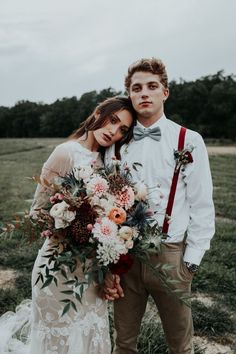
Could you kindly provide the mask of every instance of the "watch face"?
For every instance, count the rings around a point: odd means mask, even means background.
[[[191,273],[193,273],[197,272],[199,266],[198,265],[187,262],[186,261],[186,266]]]
[[[197,271],[197,267],[193,266],[192,266],[189,268],[191,272],[196,272]]]

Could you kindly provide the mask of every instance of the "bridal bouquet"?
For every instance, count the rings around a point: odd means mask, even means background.
[[[150,266],[154,273],[158,275],[168,287],[168,278],[164,271],[170,266],[166,265],[153,267],[149,259],[150,252],[160,251],[160,247],[163,236],[162,231],[155,220],[153,213],[148,204],[148,188],[141,182],[133,183],[129,167],[125,165],[121,170],[120,161],[114,158],[111,167],[107,168],[96,167],[96,165],[86,166],[75,168],[68,175],[61,177],[57,177],[53,184],[34,176],[34,180],[46,186],[49,192],[48,203],[43,209],[36,210],[37,218],[28,219],[31,224],[30,230],[32,230],[32,224],[39,230],[42,237],[49,238],[49,246],[44,256],[47,261],[41,265],[36,283],[42,281],[42,288],[46,287],[53,282],[57,285],[58,281],[58,271],[65,279],[64,284],[67,288],[63,293],[81,301],[84,290],[91,282],[102,284],[108,271],[119,275],[128,271],[133,263],[133,257],[136,257]],[[70,298],[62,300],[65,304],[63,313],[67,312],[71,306],[76,310],[76,305]],[[78,266],[78,262],[82,268],[84,276],[81,280],[73,273]],[[132,166],[137,169],[137,163]]]

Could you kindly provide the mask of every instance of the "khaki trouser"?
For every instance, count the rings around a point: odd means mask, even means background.
[[[115,341],[115,346],[113,354],[126,354],[137,353],[137,339],[139,332],[142,318],[144,314],[149,294],[153,297],[159,312],[169,349],[170,354],[194,354],[192,341],[193,329],[191,309],[178,299],[173,293],[169,293],[162,285],[161,281],[149,271],[148,267],[136,260],[129,272],[124,275],[121,280],[121,285],[123,286],[125,297],[118,299],[114,303]],[[169,271],[171,277],[180,281],[176,284],[171,286],[183,290],[190,295],[192,276],[186,267],[183,261],[183,253],[184,245],[182,241],[180,243],[169,243],[163,245],[163,251],[158,255],[150,256],[153,263],[171,264],[174,268]]]

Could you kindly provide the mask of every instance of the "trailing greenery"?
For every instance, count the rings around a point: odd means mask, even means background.
[[[179,82],[174,81],[170,82],[170,96],[165,105],[165,110],[168,117],[181,124],[191,129],[197,130],[206,138],[216,138],[236,140],[236,81],[234,75],[225,76],[222,70],[213,75],[206,76],[196,80],[187,82],[183,80]],[[122,93],[109,88],[99,92],[95,91],[88,92],[82,95],[79,99],[75,97],[59,99],[51,104],[36,103],[28,101],[19,101],[14,107],[0,107],[0,124],[1,128],[0,137],[66,137],[84,121],[92,112],[98,103],[108,98]]]

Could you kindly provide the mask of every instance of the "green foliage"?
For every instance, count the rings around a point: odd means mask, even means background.
[[[138,339],[138,350],[139,354],[167,354],[168,350],[164,335],[163,329],[161,324],[158,320],[158,316],[157,312],[156,307],[151,297],[148,303],[148,312],[147,310],[142,321],[140,333]],[[112,304],[109,304],[109,314],[110,332],[112,344],[112,348],[114,345],[114,340],[113,336],[114,332],[113,307]],[[194,352],[196,354],[205,354],[200,348],[195,345]]]
[[[209,307],[206,306],[202,303],[198,301],[194,300],[192,303],[194,327],[196,335],[202,336],[203,335],[209,338],[213,338],[217,337],[222,336],[228,333],[233,333],[235,328],[234,323],[228,311],[220,307],[216,304]]]
[[[9,221],[16,212],[28,210],[30,206],[30,200],[32,200],[36,184],[28,180],[27,177],[31,177],[40,173],[43,163],[48,157],[56,145],[57,145],[64,140],[57,139],[0,139],[0,162],[1,168],[0,179],[1,191],[0,214],[0,220]]]
[[[236,155],[230,156],[231,155],[221,156],[211,156],[210,161],[213,179],[214,191],[214,199],[216,211],[216,215],[220,217],[228,218],[236,220],[236,210],[235,206],[236,194]]]
[[[11,108],[4,107],[0,107],[0,121],[1,127],[0,138],[3,137],[67,137],[91,114],[96,106],[106,98],[115,96],[121,94],[121,92],[116,92],[112,87],[99,92],[93,91],[84,94],[78,99],[75,97],[58,99],[54,103],[50,104],[35,103],[27,101],[21,101]]]
[[[166,354],[169,352],[166,343],[164,336],[163,330],[161,324],[156,321],[152,319],[152,320],[147,321],[143,321],[141,328],[141,331],[138,340],[138,350],[139,354]],[[203,354],[205,353],[201,349],[196,346],[195,345],[194,352],[196,354]]]
[[[21,303],[24,299],[30,299],[31,297],[31,271],[24,271],[16,278],[15,285],[13,288],[4,289],[0,289],[0,315],[6,312],[7,311],[15,311],[16,306]]]
[[[181,79],[179,83],[175,81],[170,82],[170,96],[165,105],[165,110],[168,116],[178,123],[184,125],[189,128],[199,131],[204,137],[217,138],[227,138],[236,141],[236,81],[234,75],[225,76],[222,70],[213,75],[206,76],[196,80],[187,82]],[[0,107],[0,122],[1,128],[0,137],[65,137],[71,134],[92,112],[96,106],[106,98],[121,94],[110,87],[99,92],[94,90],[83,94],[78,100],[76,97],[57,99],[53,104],[45,104],[26,101],[20,101],[13,107]]]
[[[19,292],[16,288],[12,289],[8,289],[4,290],[5,289],[0,289],[0,316],[4,313],[8,311],[15,311],[16,306],[23,300],[24,300],[24,295]]]
[[[217,217],[216,234],[211,243],[211,248],[205,255],[198,273],[193,279],[193,292],[198,291],[212,296],[215,304],[213,307],[206,308],[205,306],[194,301],[193,306],[193,311],[196,333],[204,336],[225,340],[228,334],[232,333],[234,326],[231,312],[236,310],[235,293],[236,276],[235,269],[236,249],[235,245],[236,239],[236,210],[235,206],[236,194],[236,156],[211,156],[210,161],[214,185],[214,197]],[[39,174],[42,165],[56,145],[63,141],[63,139],[0,139],[0,162],[1,166],[0,183],[1,187],[0,216],[1,220],[8,221],[17,212],[29,208],[30,203],[25,200],[32,198],[36,185],[25,178]],[[17,269],[18,275],[14,289],[0,289],[0,312],[14,309],[22,300],[31,296],[31,272],[39,245],[23,243],[17,237],[7,240],[1,240],[0,264],[5,268]],[[162,331],[159,324],[152,320],[147,320],[142,326],[142,333],[139,340],[140,353],[147,353],[150,347],[150,353],[165,353],[166,347]],[[201,354],[200,349],[196,349],[195,353]],[[111,332],[114,329],[111,323]]]
[[[140,334],[138,340],[138,350],[140,354],[149,354],[147,353],[154,354],[164,354],[168,353],[168,349],[166,343],[164,339],[164,336],[161,324],[157,322],[152,320],[152,321],[143,322],[141,328]]]
[[[1,240],[1,244],[0,263],[2,267],[9,267],[17,270],[21,272],[26,271],[31,272],[40,244],[43,241],[41,240],[32,244],[28,242],[22,242],[15,237],[7,240]]]
[[[210,251],[206,253],[204,259],[197,275],[194,279],[193,286],[193,290],[213,294],[233,294],[236,290],[236,282],[235,261],[236,251],[235,242],[236,223],[234,222],[230,223],[222,221],[217,221],[216,234],[212,241]]]
[[[235,118],[236,104],[235,98],[236,94],[236,83],[234,75],[225,76],[222,70],[213,75],[205,76],[195,81],[187,82],[182,80],[179,84],[175,81],[170,82],[170,96],[165,105],[167,116],[169,116],[178,123],[184,125],[189,128],[199,131],[204,137],[219,138],[230,138],[234,140],[236,139],[236,131],[235,126],[236,122]]]

